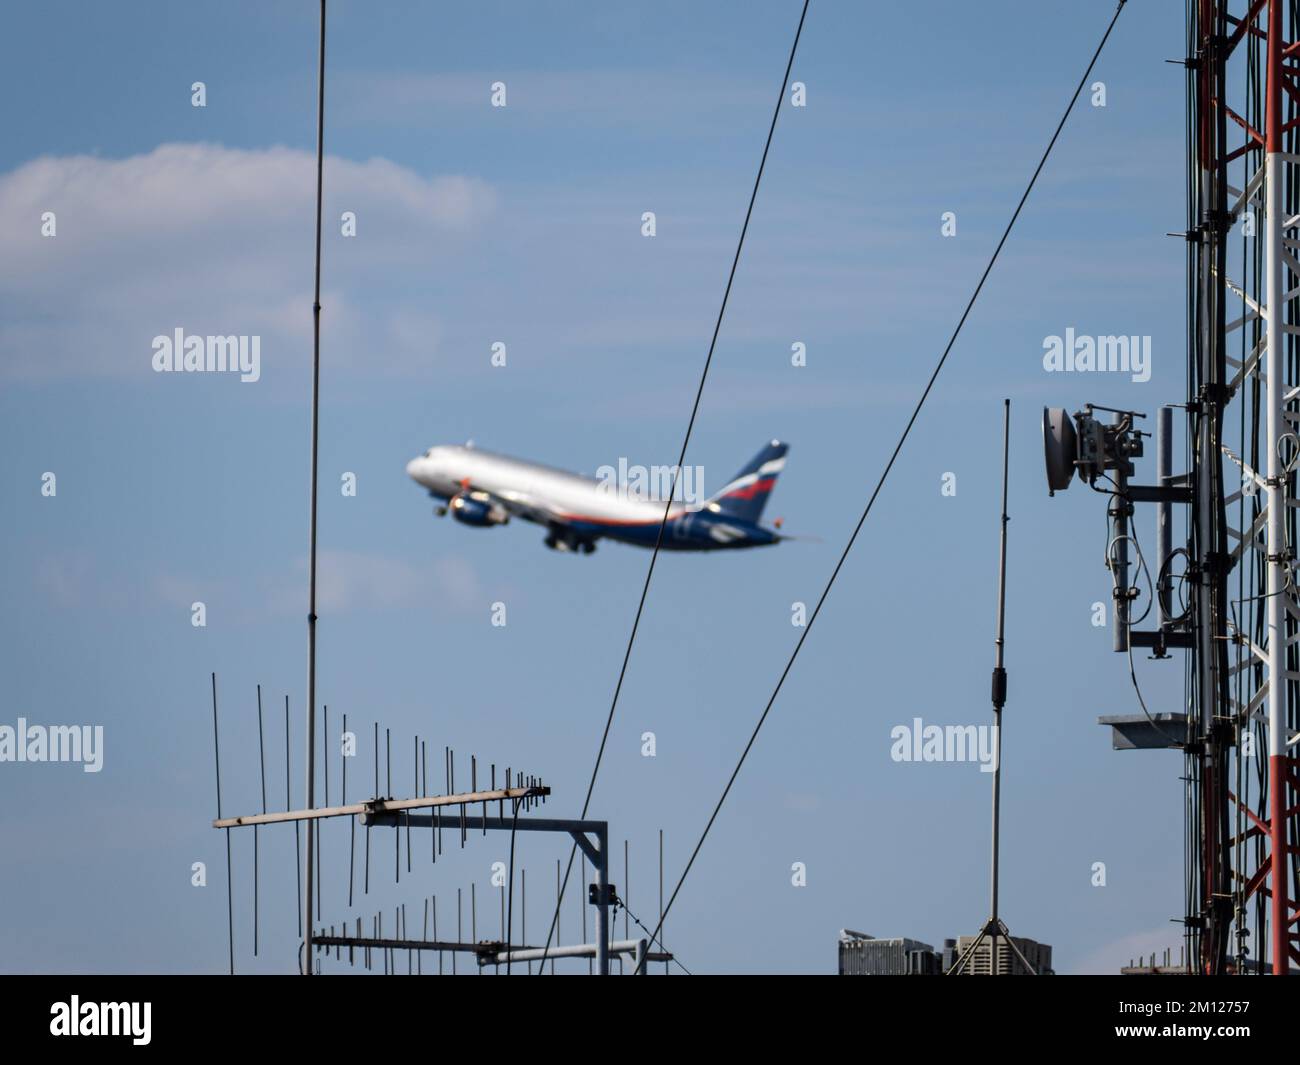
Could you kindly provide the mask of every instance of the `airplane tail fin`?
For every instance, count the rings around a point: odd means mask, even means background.
[[[719,492],[708,500],[707,507],[740,520],[753,523],[758,522],[779,473],[784,465],[788,445],[778,441],[773,441],[766,446]]]

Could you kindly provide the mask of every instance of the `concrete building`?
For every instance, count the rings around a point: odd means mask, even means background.
[[[848,929],[841,929],[839,936],[839,958],[838,971],[840,975],[941,975],[949,970],[977,937],[971,936],[945,939],[942,951],[937,951],[930,944],[903,937],[882,939]],[[1021,937],[1011,937],[1038,975],[1053,975],[1051,946]],[[963,968],[963,975],[990,975],[992,960],[991,944],[987,938]],[[999,945],[999,975],[1018,975],[1026,973],[1025,967],[1004,939]]]
[[[1052,946],[1013,935],[1012,940],[1038,975],[1052,975]],[[987,936],[962,970],[963,975],[992,975],[992,942]],[[1029,975],[1020,959],[1004,940],[1000,940],[998,954],[998,975]],[[978,936],[962,936],[957,939],[955,957],[960,958]]]
[[[941,973],[940,957],[931,945],[907,938],[878,939],[864,933],[843,928],[839,938],[839,975],[937,975]]]

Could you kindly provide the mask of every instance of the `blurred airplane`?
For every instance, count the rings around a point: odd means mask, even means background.
[[[719,493],[697,504],[640,497],[622,486],[478,449],[473,446],[435,446],[406,465],[408,475],[443,503],[434,510],[440,516],[450,512],[455,519],[470,526],[483,527],[505,524],[514,516],[546,527],[545,545],[559,551],[591,553],[601,537],[645,547],[655,547],[663,523],[661,549],[687,552],[773,545],[787,536],[759,524],[763,508],[785,461],[788,445],[772,440]]]

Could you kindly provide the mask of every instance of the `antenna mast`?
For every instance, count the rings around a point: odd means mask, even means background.
[[[1024,967],[1026,974],[1037,974],[1037,970],[1030,964],[1013,940],[999,913],[1000,795],[1001,759],[1001,722],[1007,694],[1007,676],[1004,664],[1004,651],[1008,504],[1010,398],[1004,400],[1003,468],[997,615],[997,632],[995,640],[995,665],[992,672],[991,695],[994,718],[994,767],[992,787],[992,803],[990,915],[981,932],[948,971],[947,975],[959,974],[965,969],[969,969],[981,943],[987,938],[990,942],[990,975],[999,974],[1000,940],[1004,939]]]
[[[306,742],[306,808],[309,812],[314,806],[316,673],[316,624],[318,472],[319,391],[320,369],[320,314],[324,111],[326,0],[320,0],[316,177],[315,256],[313,314],[313,367],[311,449],[308,646],[308,688]],[[304,974],[311,973],[313,915],[314,843],[317,827],[309,822],[307,827],[305,887]]]

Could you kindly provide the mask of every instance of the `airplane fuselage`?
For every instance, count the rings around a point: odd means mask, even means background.
[[[547,545],[557,549],[591,551],[598,539],[604,538],[652,548],[660,536],[660,523],[664,525],[660,547],[664,550],[714,550],[767,545],[779,541],[781,534],[726,512],[724,500],[690,504],[638,497],[604,481],[466,446],[436,446],[408,463],[406,472],[435,498],[445,501],[447,510],[462,523],[481,527],[504,523],[516,516],[548,528]]]

